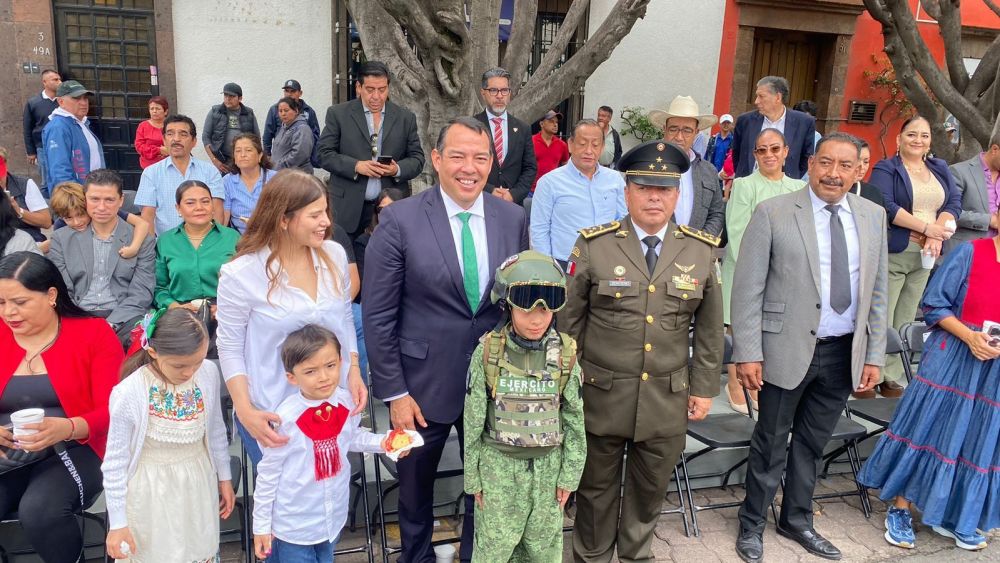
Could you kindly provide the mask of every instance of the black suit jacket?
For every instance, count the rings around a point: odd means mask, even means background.
[[[806,113],[786,108],[784,132],[789,151],[784,168],[785,174],[791,178],[800,179],[806,174],[809,158],[813,155],[815,146],[815,118]],[[755,110],[740,115],[736,121],[732,146],[732,152],[736,178],[750,175],[754,168],[755,160],[753,154],[756,138],[762,128],[764,117],[759,111]]]
[[[366,250],[364,281],[362,286],[363,324],[375,397],[385,400],[408,393],[419,405],[426,419],[440,423],[453,423],[462,416],[469,362],[481,336],[496,325],[500,316],[500,308],[491,302],[492,276],[485,289],[476,312],[470,311],[466,298],[454,239],[439,186],[434,186],[413,197],[399,201],[383,210]],[[508,257],[528,248],[527,220],[523,209],[493,196],[484,195],[484,208],[489,268],[492,273]]]
[[[329,188],[335,221],[350,233],[358,230],[368,178],[355,173],[355,166],[358,160],[371,160],[371,142],[363,106],[359,98],[348,102],[332,106],[327,111],[325,124],[318,142],[318,155],[322,168],[330,172]],[[417,176],[423,169],[425,158],[421,146],[414,113],[387,100],[381,135],[381,154],[392,156],[399,167],[399,176],[381,178],[382,188],[393,187],[402,189],[407,196],[410,192],[409,181]]]
[[[531,138],[531,129],[529,125],[508,113],[507,142],[508,146],[507,155],[502,166],[498,166],[498,161],[494,152],[494,161],[488,181],[486,191],[492,193],[493,187],[501,187],[509,189],[514,202],[520,205],[529,193],[537,172],[537,163]],[[489,121],[486,112],[484,111],[474,116],[485,125],[489,131],[492,141],[493,127]]]

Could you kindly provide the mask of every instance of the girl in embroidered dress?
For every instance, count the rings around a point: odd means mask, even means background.
[[[188,309],[178,308],[150,313],[143,321],[142,349],[128,358],[121,372],[125,377],[111,392],[107,453],[102,466],[109,521],[107,553],[116,559],[126,559],[138,563],[184,563],[218,561],[219,516],[228,517],[234,506],[235,494],[232,488],[227,443],[219,394],[220,376],[214,363],[205,361],[209,341],[204,326]]]

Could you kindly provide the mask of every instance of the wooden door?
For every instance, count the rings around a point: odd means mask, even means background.
[[[824,37],[820,34],[812,34],[763,29],[759,28],[755,31],[751,74],[747,94],[747,107],[752,109],[755,95],[757,81],[765,76],[781,76],[788,80],[790,88],[789,99],[784,101],[789,107],[802,100],[816,101],[820,55]]]

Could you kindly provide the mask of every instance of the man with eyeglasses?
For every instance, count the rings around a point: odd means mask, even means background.
[[[789,149],[784,169],[786,176],[795,179],[801,179],[806,174],[810,157],[814,154],[816,141],[815,130],[816,120],[809,114],[786,107],[790,93],[789,83],[785,78],[776,76],[765,76],[758,81],[754,101],[755,110],[741,114],[737,119],[733,134],[732,152],[736,178],[748,176],[753,172],[755,163],[753,153],[757,136],[762,130],[770,128],[776,129],[784,135]]]
[[[711,262],[719,238],[671,222],[678,199],[680,179],[690,164],[687,156],[675,144],[651,140],[630,150],[619,160],[619,170],[625,174],[624,194],[629,214],[620,220],[582,230],[569,256],[567,302],[558,320],[558,326],[577,340],[582,373],[587,452],[585,467],[577,492],[577,509],[573,542],[574,562],[607,563],[616,551],[620,561],[652,561],[651,543],[673,468],[684,446],[687,421],[704,419],[719,388],[723,351],[721,287]]]
[[[698,104],[690,96],[677,96],[671,103],[667,110],[652,110],[649,115],[650,120],[664,131],[664,140],[678,146],[690,158],[690,167],[681,175],[678,201],[673,219],[679,225],[685,225],[693,229],[706,232],[714,236],[721,236],[725,221],[725,206],[716,168],[692,149],[696,137],[700,130],[712,127],[718,119],[712,114],[700,114]]]
[[[148,167],[143,171],[134,203],[141,208],[141,217],[154,227],[157,236],[178,226],[182,221],[176,207],[176,190],[181,183],[188,180],[196,180],[206,183],[213,198],[213,216],[218,223],[223,224],[225,191],[220,173],[212,163],[194,158],[191,153],[198,141],[196,127],[192,119],[184,115],[176,114],[167,116],[164,122],[163,131],[164,144],[169,149],[169,157]]]
[[[536,176],[537,166],[530,126],[507,112],[507,108],[511,100],[510,74],[502,68],[497,67],[486,71],[482,76],[481,94],[486,110],[474,116],[490,130],[494,158],[487,184],[486,191],[501,199],[521,205],[529,193]]]
[[[410,181],[421,173],[426,158],[420,144],[415,114],[389,100],[391,79],[387,65],[378,61],[368,61],[360,66],[356,86],[357,99],[330,107],[327,111],[325,125],[318,142],[317,155],[321,166],[330,173],[329,183],[330,199],[336,220],[348,233],[353,241],[370,225],[382,188],[399,188],[407,196],[411,195]]]

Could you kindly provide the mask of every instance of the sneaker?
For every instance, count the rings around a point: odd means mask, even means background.
[[[987,542],[986,537],[978,533],[966,534],[955,531],[948,530],[938,526],[933,526],[933,531],[945,537],[954,539],[956,546],[962,549],[973,551],[981,550],[987,547]]]
[[[909,510],[892,507],[889,508],[885,522],[886,531],[884,535],[887,542],[893,545],[904,548],[911,549],[915,548],[915,536],[912,525],[912,518]]]

